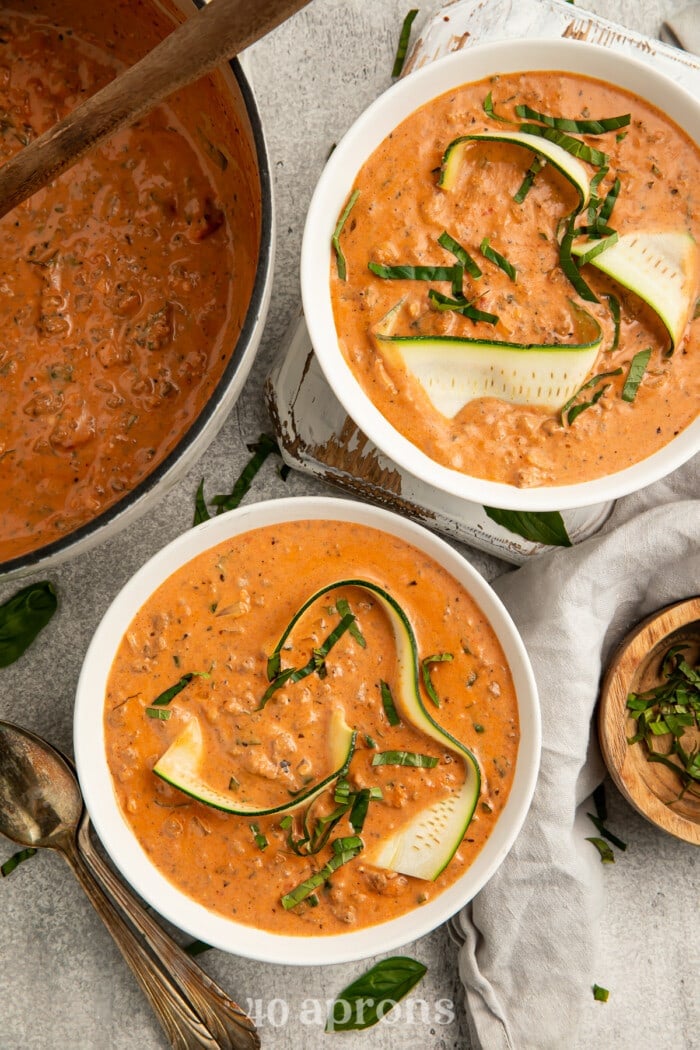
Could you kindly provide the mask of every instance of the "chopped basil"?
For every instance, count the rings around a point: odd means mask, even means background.
[[[365,741],[368,748],[372,749],[376,749],[378,745],[374,739],[368,734],[365,734]]]
[[[369,807],[370,797],[370,789],[363,787],[355,796],[350,813],[349,818],[350,823],[354,830],[358,833],[362,831]]]
[[[394,750],[379,753],[373,756],[372,762],[372,766],[391,765],[421,768],[434,768],[440,760],[436,757],[411,752]]]
[[[170,719],[172,714],[171,710],[165,710],[161,708],[147,707],[145,711],[146,716],[150,718],[164,721]]]
[[[195,672],[186,672],[174,685],[169,687],[156,697],[151,703],[154,707],[164,706],[170,703],[174,697],[180,693],[196,677],[210,678],[210,672]]]
[[[554,117],[539,112],[526,105],[516,105],[515,112],[518,117],[528,120],[535,120],[561,131],[582,134],[598,135],[630,125],[631,115],[627,114],[600,120],[588,119],[573,119],[562,117]]]
[[[500,321],[498,316],[478,309],[464,299],[452,299],[430,288],[428,293],[428,297],[432,304],[439,311],[450,311],[458,313],[476,322],[479,321],[495,325]]]
[[[349,632],[351,636],[362,648],[366,648],[366,641],[357,623],[350,623]],[[341,597],[336,603],[336,607],[338,614],[342,617],[352,614],[348,603],[346,599]]]
[[[575,403],[582,392],[599,384],[603,379],[622,374],[622,367],[614,370],[597,374],[583,384],[565,404],[562,408],[561,412],[562,424],[565,420],[570,426],[577,416],[585,409],[590,407],[596,403],[608,388],[610,384],[607,384],[595,393],[590,401],[579,403]]]
[[[421,664],[421,671],[424,684],[426,691],[436,707],[440,707],[440,700],[432,682],[430,674],[430,668],[431,664],[440,662],[453,661],[453,653],[442,652],[444,653],[434,654],[424,658]]]
[[[482,276],[482,272],[477,263],[464,247],[451,236],[447,231],[443,231],[438,240],[439,244],[453,255],[471,277],[477,279]]]
[[[605,791],[605,787],[603,783],[601,783],[593,791],[592,796],[597,816],[602,822],[606,821],[608,816],[606,795]]]
[[[525,123],[518,126],[520,132],[541,137],[558,145],[572,155],[582,160],[598,167],[608,166],[609,158],[605,153],[587,145],[579,140],[573,138],[565,133],[550,127],[543,127],[535,124]]]
[[[286,911],[297,905],[327,881],[330,876],[341,866],[351,861],[361,852],[361,845],[334,854],[320,870],[301,883],[293,890],[282,896],[281,902]]]
[[[546,159],[540,155],[535,156],[528,169],[519,188],[512,199],[517,203],[522,203],[525,199],[531,188],[534,182],[535,177],[543,170],[547,163]]]
[[[609,349],[612,353],[618,348],[620,335],[620,324],[621,318],[620,307],[620,303],[616,296],[610,294],[605,296],[609,306],[610,312],[614,325],[614,334],[613,341]]]
[[[572,255],[571,248],[574,238],[578,232],[575,227],[575,221],[577,214],[576,210],[567,217],[565,231],[560,244],[559,258],[561,269],[581,298],[590,302],[599,302],[598,298],[588,285],[581,275]]]
[[[212,946],[201,940],[195,940],[184,946],[184,951],[189,955],[193,957],[197,956],[207,951],[212,950]]]
[[[26,586],[18,591],[0,606],[0,667],[9,666],[22,655],[53,616],[58,604],[56,592],[52,584],[46,580]]]
[[[521,512],[506,510],[485,506],[484,511],[489,518],[503,527],[532,542],[555,546],[572,547],[561,512]]]
[[[489,92],[484,100],[482,104],[484,112],[492,119],[502,123],[514,124],[518,122],[500,115],[495,112],[492,96],[492,92]]]
[[[606,827],[602,818],[591,813],[587,813],[588,817],[592,822],[601,836],[622,851],[627,849],[627,844],[623,841]]]
[[[593,987],[593,991],[594,1001],[607,1002],[609,998],[609,990],[594,983]]]
[[[395,78],[399,77],[403,68],[407,52],[411,29],[414,20],[418,13],[418,9],[412,9],[407,14],[403,22],[392,71],[392,77]]]
[[[630,402],[634,401],[639,387],[647,367],[652,351],[650,347],[635,354],[630,364],[629,370],[624,384],[621,396],[623,401]]]
[[[361,1030],[371,1027],[384,1017],[391,1009],[415,987],[428,970],[424,965],[408,957],[393,957],[382,960],[346,987],[332,1004],[326,1026],[326,1032]]]
[[[485,258],[499,267],[512,281],[516,280],[517,273],[515,267],[501,254],[494,249],[490,247],[488,238],[484,238],[480,245],[480,250]]]
[[[300,668],[289,668],[278,673],[274,678],[263,695],[257,710],[261,710],[272,696],[287,683],[295,683],[316,672],[323,678],[325,671],[325,661],[331,649],[355,621],[354,615],[350,613],[343,617],[321,646],[313,650],[312,655],[307,664]],[[275,655],[279,658],[279,650]],[[278,666],[278,662],[273,666]]]
[[[596,219],[596,226],[605,226],[610,218],[613,208],[618,197],[621,187],[621,183],[619,178],[615,178],[614,182],[601,206]]]
[[[587,837],[586,840],[592,843],[599,851],[601,862],[605,864],[615,862],[613,851],[604,839],[597,837]]]
[[[19,865],[32,857],[37,853],[37,849],[33,847],[27,847],[15,853],[0,866],[0,874],[3,878],[9,876]]]
[[[371,272],[382,279],[393,280],[449,281],[454,284],[462,281],[464,269],[462,265],[444,266],[428,266],[424,265],[418,266],[406,265],[388,266],[371,262],[367,264]]]
[[[397,712],[391,689],[387,682],[382,680],[380,683],[381,698],[383,707],[387,720],[391,726],[397,726],[400,722],[400,718]]]
[[[264,851],[269,844],[265,835],[260,832],[259,826],[255,823],[251,823],[249,826],[254,838],[255,843],[259,850]]]
[[[273,453],[281,455],[279,447],[274,438],[266,434],[261,434],[257,442],[249,444],[247,448],[253,455],[244,468],[236,482],[230,494],[220,494],[214,497],[210,502],[217,507],[217,514],[234,509],[240,504],[250,488],[253,480],[269,455]],[[196,492],[193,527],[209,519],[210,515],[204,495],[204,479],[202,479]]]
[[[344,209],[339,218],[332,237],[332,246],[336,255],[336,259],[337,271],[339,279],[345,281],[347,277],[347,272],[346,261],[340,243],[340,236],[351,211],[355,204],[359,196],[359,189],[355,189],[348,201]]]
[[[618,233],[613,231],[611,234],[603,238],[587,251],[578,257],[577,264],[580,267],[591,261],[618,241]]]

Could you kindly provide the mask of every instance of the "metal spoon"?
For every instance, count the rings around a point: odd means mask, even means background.
[[[147,915],[148,923],[144,923],[142,907],[128,894],[120,894],[125,911],[138,928],[149,931],[148,940],[156,956],[167,946],[171,951],[157,962],[114,906],[89,869],[78,847],[78,829],[83,813],[83,801],[74,771],[63,756],[39,737],[10,723],[0,721],[0,833],[22,845],[55,849],[64,856],[139,982],[175,1050],[194,1050],[198,1048],[236,1050],[256,1050],[260,1045],[253,1023],[186,955],[186,966],[178,957],[180,950],[162,930],[154,937],[155,922]],[[109,884],[116,888],[118,881],[113,875]],[[83,823],[83,841],[87,836],[87,825]],[[174,959],[177,964],[167,973]]]

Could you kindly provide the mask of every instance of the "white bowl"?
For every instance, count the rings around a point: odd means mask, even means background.
[[[350,417],[383,453],[417,478],[445,492],[479,504],[522,511],[548,511],[602,504],[637,490],[670,473],[700,449],[700,418],[659,451],[631,467],[592,481],[563,486],[523,489],[466,475],[437,463],[398,432],[374,405],[356,379],[339,348],[332,311],[329,276],[331,236],[359,169],[389,133],[416,109],[432,99],[464,83],[476,82],[492,74],[544,70],[566,70],[613,83],[646,99],[665,112],[700,145],[700,102],[652,66],[609,49],[573,40],[512,40],[476,46],[430,63],[395,84],[360,116],[332,153],[315,190],[307,216],[301,253],[301,284],[304,313],[314,351],[329,384]]]
[[[255,959],[284,964],[332,964],[371,956],[403,945],[439,926],[480,890],[505,858],[525,819],[536,782],[540,751],[540,715],[534,678],[524,646],[509,615],[489,585],[450,545],[418,525],[379,508],[339,499],[305,497],[258,503],[214,518],[177,538],[142,567],[120,592],[104,616],[86,654],[77,689],[74,726],[76,764],[88,811],[100,838],[119,870],[136,891],[165,918],[198,939],[224,950]],[[118,806],[106,757],[104,726],[104,698],[111,665],[126,628],[149,595],[177,569],[207,549],[227,539],[250,530],[287,521],[313,519],[342,520],[377,528],[410,542],[441,564],[470,592],[493,627],[511,670],[518,702],[521,736],[510,797],[489,838],[469,869],[436,899],[405,915],[382,924],[351,932],[305,939],[302,953],[299,937],[278,935],[234,922],[202,906],[176,888],[152,864],[123,817]]]

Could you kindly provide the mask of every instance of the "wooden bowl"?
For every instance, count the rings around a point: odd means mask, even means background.
[[[635,733],[635,721],[625,706],[629,692],[641,692],[659,684],[661,660],[672,645],[687,644],[687,661],[697,660],[700,649],[700,597],[695,597],[667,607],[645,619],[626,637],[611,659],[602,682],[598,716],[599,741],[606,765],[618,789],[641,814],[657,826],[680,839],[700,845],[700,799],[688,792],[679,800],[680,782],[666,765],[648,761],[643,743],[631,745],[626,741]]]

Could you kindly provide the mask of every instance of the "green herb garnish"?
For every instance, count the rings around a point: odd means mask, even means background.
[[[494,325],[500,320],[498,316],[478,309],[464,299],[450,298],[431,288],[428,293],[428,298],[437,311],[449,311],[458,313],[476,322],[480,321]]]
[[[603,838],[595,837],[587,837],[586,840],[592,843],[599,851],[601,862],[605,864],[615,862],[614,854],[608,843]]]
[[[342,618],[320,647],[313,649],[312,655],[307,664],[300,668],[289,668],[277,674],[264,693],[257,710],[261,710],[275,693],[287,683],[295,683],[316,672],[322,678],[325,672],[325,660],[332,648],[355,621],[354,615],[350,613],[342,617]]]
[[[593,992],[594,1001],[607,1002],[609,998],[609,990],[601,986],[594,984],[592,988]]]
[[[207,951],[212,950],[212,946],[201,940],[195,940],[184,946],[183,950],[192,957],[197,956]]]
[[[645,372],[652,352],[650,347],[635,354],[630,364],[629,370],[624,384],[621,396],[622,400],[629,402],[634,401],[639,387]]]
[[[603,819],[596,815],[587,812],[588,817],[592,822],[601,836],[622,851],[626,851],[627,847],[626,843],[617,836],[606,827]]]
[[[463,278],[464,268],[459,264],[451,266],[422,266],[404,265],[388,266],[371,262],[367,264],[371,272],[382,279],[391,280],[449,281],[453,283],[453,287],[457,283],[461,284]]]
[[[26,586],[18,591],[0,606],[0,667],[8,666],[18,659],[30,645],[52,617],[58,605],[56,592],[51,582],[43,581]]]
[[[480,245],[480,250],[485,258],[500,268],[512,281],[516,280],[517,273],[515,267],[501,254],[494,249],[490,247],[488,238],[484,238]]]
[[[624,127],[630,124],[631,118],[629,114],[598,120],[590,119],[573,119],[562,117],[555,117],[538,112],[527,105],[520,104],[515,106],[515,112],[517,116],[526,120],[536,120],[548,126],[564,132],[571,132],[579,134],[585,134],[598,135]]]
[[[517,203],[522,203],[525,199],[531,188],[537,175],[543,170],[547,163],[546,159],[540,155],[536,155],[530,165],[517,192],[514,195],[513,200]]]
[[[536,135],[555,143],[575,157],[598,167],[608,166],[609,159],[606,154],[578,140],[555,128],[528,123],[519,124],[519,131],[526,134]]]
[[[598,385],[603,379],[622,374],[622,367],[614,370],[597,374],[583,384],[575,394],[566,402],[561,411],[562,424],[565,420],[570,426],[581,412],[597,403],[608,388],[610,384],[606,384],[595,393],[590,401],[575,403],[582,392]]]
[[[581,275],[572,254],[571,248],[575,237],[578,232],[575,227],[575,222],[578,211],[570,214],[566,220],[565,232],[560,244],[559,261],[562,270],[580,297],[588,302],[599,302],[598,298]]]
[[[186,672],[176,683],[169,687],[156,697],[151,703],[154,707],[164,706],[170,703],[174,697],[180,693],[195,677],[210,678],[210,672],[195,672]]]
[[[162,708],[150,707],[145,707],[145,715],[150,718],[163,721],[170,720],[172,713],[170,710],[166,710]]]
[[[332,1005],[326,1025],[326,1032],[360,1030],[371,1027],[384,1017],[391,1009],[415,987],[428,970],[424,965],[408,957],[393,957],[382,960],[354,981],[343,990]]]
[[[264,851],[269,844],[265,835],[260,832],[259,826],[255,823],[251,823],[249,826],[254,838],[255,843],[259,850]]]
[[[402,71],[407,53],[411,29],[414,20],[418,13],[418,9],[412,9],[406,15],[403,22],[392,71],[392,77],[395,78],[399,77]]]
[[[332,237],[332,246],[336,255],[336,259],[337,271],[339,279],[345,281],[347,276],[346,260],[340,244],[340,236],[351,211],[355,204],[359,196],[359,189],[355,189],[340,216]]]
[[[19,865],[32,857],[37,853],[37,849],[33,847],[27,847],[15,853],[0,866],[0,874],[3,878],[9,876]]]
[[[440,707],[440,700],[432,682],[430,674],[430,667],[433,663],[453,661],[453,653],[442,652],[444,653],[434,654],[424,658],[421,664],[421,670],[423,681],[426,691],[436,707]]]
[[[609,306],[610,312],[614,325],[614,334],[613,341],[609,349],[612,353],[618,348],[620,335],[620,324],[621,318],[620,303],[616,296],[610,294],[605,296]]]
[[[246,445],[248,449],[253,454],[236,481],[230,494],[221,494],[214,497],[211,502],[217,509],[216,514],[237,508],[249,490],[253,480],[269,455],[273,453],[281,455],[279,447],[274,438],[266,434],[261,434],[257,442]],[[211,518],[207,508],[204,492],[204,479],[202,479],[196,493],[193,527]]]
[[[592,247],[584,253],[578,256],[577,265],[580,267],[591,261],[618,241],[618,233],[613,231],[611,234],[601,239]]]
[[[381,680],[380,685],[381,699],[383,707],[387,720],[391,726],[397,726],[400,722],[400,718],[398,714],[390,687],[387,682]]]
[[[361,851],[362,845],[334,853],[324,866],[317,872],[281,898],[281,902],[286,911],[300,903],[317,889],[324,884],[327,880],[338,868],[354,859]]]
[[[360,630],[356,620],[349,625],[349,632],[351,636],[362,648],[366,648],[366,641]],[[348,603],[346,599],[342,597],[336,601],[336,607],[338,614],[342,617],[352,614]]]
[[[438,239],[438,243],[449,252],[454,255],[458,262],[473,279],[477,279],[482,276],[482,272],[477,263],[464,247],[451,236],[447,231],[443,231]]]
[[[532,542],[555,546],[572,547],[561,512],[521,512],[506,510],[484,506],[484,510],[487,516],[496,523]]]
[[[436,757],[420,754],[412,752],[393,750],[391,751],[381,752],[373,756],[372,762],[372,766],[391,765],[419,768],[434,768],[440,760]]]

